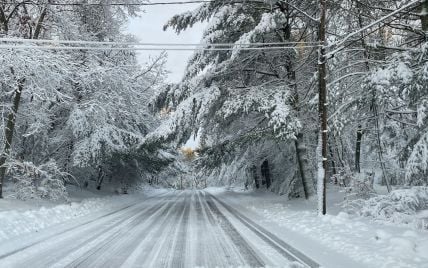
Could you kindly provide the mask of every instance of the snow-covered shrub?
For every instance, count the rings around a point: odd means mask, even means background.
[[[428,187],[414,187],[409,189],[405,189],[395,190],[386,195],[381,195],[373,197],[367,200],[360,199],[352,201],[352,203],[347,208],[360,215],[378,220],[403,224],[412,224],[418,227],[428,228],[425,226],[421,226],[423,219],[419,219],[417,215],[420,211],[428,209]]]
[[[58,200],[67,198],[67,193],[65,184],[72,176],[68,173],[64,172],[59,169],[55,161],[52,160],[39,166],[34,165],[32,162],[23,162],[15,161],[11,162],[8,171],[8,175],[12,178],[15,195],[16,198],[24,200],[33,199],[39,199]]]
[[[350,170],[349,166],[345,166],[343,169],[339,170],[338,174],[334,174],[331,179],[332,179],[332,182],[336,183],[340,186],[344,187],[348,187],[351,183],[352,179],[353,181],[354,176],[353,172]]]
[[[375,195],[375,192],[373,188],[374,177],[374,173],[366,172],[364,173],[356,174],[352,177],[349,188],[348,186],[347,189],[347,198],[350,199],[358,198],[359,199],[367,199]]]
[[[373,187],[374,179],[374,172],[355,173],[351,171],[349,167],[345,167],[345,168],[339,171],[339,173],[334,175],[331,179],[335,182],[340,186],[345,188],[346,194],[345,198],[348,202],[350,200],[361,199],[367,199],[374,196],[376,194]]]

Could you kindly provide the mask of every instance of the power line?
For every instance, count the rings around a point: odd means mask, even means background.
[[[4,1],[0,2],[0,4],[10,5],[14,5],[22,3],[27,4],[25,5],[42,6],[48,5],[55,6],[145,6],[168,5],[177,5],[190,4],[213,3],[219,1],[207,0],[192,0],[190,1],[180,1],[162,2],[130,3],[85,3],[40,3],[25,1],[18,3],[8,1]],[[228,1],[224,1],[222,2],[230,4],[237,3],[265,3],[264,1],[252,0],[232,0]]]
[[[164,47],[112,47],[90,46],[40,46],[18,45],[0,45],[0,49],[29,49],[52,50],[89,50],[112,51],[230,51],[243,50],[247,51],[254,50],[283,50],[290,49],[311,48],[320,47],[318,46],[298,46],[300,47],[292,46],[261,47],[251,47],[219,48],[186,48]]]
[[[0,38],[0,42],[7,43],[24,43],[41,44],[48,43],[58,45],[58,44],[69,45],[105,45],[132,46],[154,46],[177,47],[181,46],[186,47],[203,47],[207,48],[218,47],[236,47],[259,46],[278,46],[299,45],[299,47],[302,45],[308,45],[315,46],[319,44],[319,42],[285,42],[251,43],[209,43],[205,44],[201,43],[153,43],[131,42],[110,42],[96,41],[74,40],[59,40],[37,39],[10,38],[9,38]]]

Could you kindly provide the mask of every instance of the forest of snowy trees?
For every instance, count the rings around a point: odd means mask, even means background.
[[[174,16],[165,26],[180,33],[200,21],[209,21],[202,39],[203,44],[234,43],[234,51],[197,51],[190,60],[182,82],[165,88],[156,99],[156,108],[174,112],[155,133],[161,140],[181,144],[193,135],[200,139],[199,157],[193,162],[195,178],[207,178],[213,184],[259,186],[258,180],[266,183],[270,190],[291,196],[313,196],[315,181],[325,175],[322,167],[326,167],[326,182],[342,185],[358,196],[375,196],[374,185],[385,185],[389,193],[394,187],[426,186],[428,182],[427,103],[428,96],[427,61],[428,1],[274,1],[238,3],[219,1],[203,4],[195,10]],[[262,165],[269,163],[270,177],[266,178]],[[322,80],[325,80],[326,97],[322,98]],[[279,43],[283,43],[283,49],[268,50]],[[319,134],[328,134],[325,142]],[[267,49],[245,50],[262,46]],[[323,22],[323,9],[327,14]]]
[[[133,48],[135,37],[122,33],[129,17],[142,15],[145,1],[133,0],[112,1],[72,0],[65,2],[50,0],[24,1],[0,1],[0,37],[1,125],[0,188],[21,199],[41,198],[60,199],[67,195],[66,184],[99,189],[105,185],[128,186],[148,182],[168,186],[241,186],[247,188],[265,188],[290,198],[315,196],[318,179],[320,194],[323,180],[345,187],[350,192],[364,198],[376,196],[376,185],[385,186],[387,190],[428,185],[428,1],[313,0],[201,1],[198,8],[175,16],[165,23],[164,30],[173,29],[178,34],[201,22],[208,23],[199,45],[189,60],[182,81],[174,84],[168,83],[164,52],[147,63],[140,63]],[[190,138],[200,143],[192,152],[180,150]]]
[[[66,195],[65,183],[85,185],[93,181],[98,188],[105,178],[111,181],[118,180],[122,183],[140,178],[142,173],[155,168],[166,160],[138,146],[159,121],[148,110],[148,99],[163,81],[165,74],[163,66],[165,58],[163,54],[144,65],[138,64],[134,51],[114,50],[66,50],[38,49],[51,43],[25,43],[20,39],[59,40],[112,41],[130,42],[133,38],[122,33],[122,28],[130,16],[136,16],[140,9],[136,6],[77,5],[73,6],[49,5],[50,1],[37,1],[38,5],[28,4],[23,1],[10,1],[6,4],[0,4],[1,37],[5,40],[10,39],[14,42],[1,42],[0,67],[2,116],[1,135],[2,150],[0,176],[2,182],[12,182],[16,196],[23,199],[45,197],[55,199]],[[13,49],[17,45],[31,46],[24,49]],[[147,159],[151,160],[151,166],[146,166]],[[72,1],[77,4],[83,1]]]

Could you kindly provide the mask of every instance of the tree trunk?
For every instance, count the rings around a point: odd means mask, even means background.
[[[259,189],[260,187],[259,181],[257,173],[257,168],[254,164],[251,168],[251,171],[255,185],[256,189]]]
[[[68,145],[68,149],[65,163],[64,164],[64,168],[65,172],[69,172],[70,168],[69,167],[72,163],[72,157],[74,145],[74,143],[72,139]]]
[[[329,150],[331,159],[332,170],[333,174],[334,175],[338,174],[336,167],[336,163],[335,161],[333,149],[332,150],[331,146],[329,146]],[[334,183],[337,184],[337,182]]]
[[[385,163],[383,160],[383,154],[381,141],[380,132],[379,120],[378,118],[379,116],[377,108],[377,105],[374,101],[373,106],[373,111],[375,118],[375,125],[376,137],[378,148],[378,156],[380,163],[382,171],[382,181],[386,184],[388,192],[389,194],[392,190],[392,189],[390,185],[389,179],[386,175],[386,170]]]
[[[5,137],[4,148],[3,153],[0,158],[0,198],[3,198],[3,185],[6,172],[6,168],[5,164],[8,157],[10,153],[12,144],[15,125],[16,121],[16,117],[18,110],[20,102],[22,92],[23,88],[23,83],[26,81],[23,78],[19,83],[16,91],[14,96],[12,110],[8,115],[7,123],[5,130]]]
[[[261,168],[261,172],[263,179],[264,180],[266,184],[266,188],[269,189],[271,185],[271,181],[270,172],[269,164],[268,160],[265,160],[262,164]]]
[[[422,26],[422,30],[426,33],[428,32],[428,0],[424,0],[422,3],[421,8],[421,13],[420,18]]]
[[[327,175],[328,161],[327,144],[328,140],[327,117],[327,85],[326,81],[327,71],[327,64],[325,44],[326,42],[326,13],[327,9],[326,0],[320,0],[320,11],[321,9],[319,28],[319,42],[324,45],[319,48],[318,70],[319,88],[319,119],[320,125],[321,147],[321,158],[323,171],[319,170],[319,175],[322,175],[318,179],[323,180],[317,184],[319,185],[318,192],[318,197],[320,201],[319,206],[319,210],[321,214],[326,215],[326,189]]]
[[[105,175],[101,166],[99,166],[98,169],[97,187],[96,188],[97,190],[101,190],[101,188]]]
[[[343,143],[340,137],[338,142],[337,139],[336,135],[333,135],[332,138],[334,140],[334,144],[337,146],[334,146],[334,150],[336,154],[336,156],[341,168],[345,168],[346,164],[347,165],[345,161],[345,155],[343,149]],[[339,149],[340,146],[340,151]]]
[[[363,134],[362,126],[360,125],[358,126],[357,135],[356,145],[355,154],[355,171],[359,173],[361,172],[360,164],[361,152],[361,145]]]
[[[297,139],[295,141],[296,155],[298,164],[299,172],[302,182],[305,198],[307,199],[314,195],[315,193],[314,183],[313,182],[309,165],[309,162],[307,156],[307,151],[306,147],[304,143],[304,137],[302,133],[301,133],[297,135]]]
[[[295,144],[296,156],[298,165],[299,173],[302,183],[305,198],[307,199],[314,195],[315,195],[315,190],[310,167],[307,155],[307,150],[306,146],[304,142],[304,133],[298,133],[295,140]],[[296,73],[294,69],[292,60],[290,60],[287,66],[287,70],[288,78],[291,90],[293,92],[293,96],[292,105],[295,111],[298,113],[300,112],[299,104],[299,95],[298,88],[296,80]],[[291,27],[289,24],[289,18],[284,26],[284,40],[291,41]],[[289,17],[288,9],[289,11],[288,5],[283,6],[283,12]]]
[[[33,37],[31,38],[35,39],[38,39],[41,33],[42,28],[45,18],[47,14],[48,6],[46,6],[43,10],[37,22]],[[49,0],[48,2],[50,3],[51,1]]]
[[[1,6],[0,9],[0,33],[7,34],[8,30],[8,23],[6,15],[4,12],[3,8]]]

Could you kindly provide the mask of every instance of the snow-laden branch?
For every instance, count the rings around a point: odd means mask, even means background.
[[[365,75],[368,73],[366,72],[353,72],[355,73],[350,73],[338,78],[335,80],[327,84],[329,85],[326,86],[330,86],[335,84],[346,78],[354,76]]]
[[[316,18],[308,14],[308,13],[303,10],[302,10],[296,6],[290,3],[287,4],[292,7],[292,8],[296,10],[308,18],[317,23],[319,23],[320,19],[318,18]]]
[[[379,19],[360,29],[347,35],[347,36],[340,40],[330,45],[330,47],[335,47],[337,48],[333,50],[328,53],[327,54],[327,58],[329,58],[338,52],[344,49],[344,44],[349,41],[349,39],[367,30],[393,16],[410,7],[414,5],[419,2],[421,1],[419,0],[414,0],[396,10]]]

